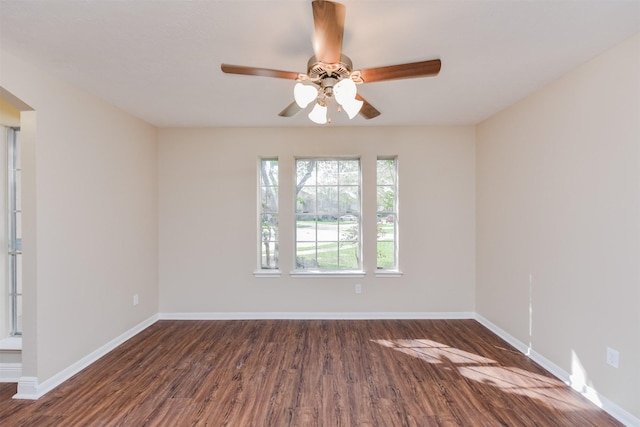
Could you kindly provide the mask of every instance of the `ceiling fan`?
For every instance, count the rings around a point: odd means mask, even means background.
[[[356,84],[410,78],[437,76],[441,67],[441,61],[438,59],[358,70],[353,70],[352,60],[342,53],[342,45],[346,7],[342,4],[324,0],[313,0],[312,5],[315,31],[313,38],[313,48],[315,55],[310,58],[307,64],[307,73],[303,74],[295,72],[246,66],[222,64],[221,68],[224,73],[280,78],[298,81],[294,88],[294,101],[278,114],[283,117],[292,117],[312,102],[316,102],[308,117],[320,125],[331,121],[327,117],[327,105],[334,101],[338,104],[338,110],[344,110],[351,120],[358,113],[366,119],[371,119],[380,115],[379,111],[357,93]]]

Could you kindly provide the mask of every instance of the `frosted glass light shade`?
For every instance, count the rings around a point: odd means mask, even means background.
[[[318,92],[316,87],[303,84],[299,82],[294,86],[294,98],[297,104],[301,108],[305,108],[310,103],[317,98]]]
[[[353,119],[359,112],[363,105],[363,101],[361,101],[356,99],[352,99],[348,102],[342,104],[342,108],[347,114],[349,118],[349,119]]]
[[[337,102],[341,105],[351,102],[356,96],[357,90],[355,82],[349,78],[346,78],[341,80],[335,85],[334,90],[334,96]]]
[[[308,115],[309,119],[314,122],[318,124],[323,124],[327,123],[327,107],[317,103],[312,110]]]

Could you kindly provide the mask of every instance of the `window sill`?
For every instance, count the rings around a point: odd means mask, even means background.
[[[290,272],[290,277],[301,278],[361,278],[365,277],[365,271],[347,271],[343,272],[337,271],[330,271],[308,270],[299,270]]]
[[[377,270],[375,273],[375,277],[382,278],[398,278],[403,276],[403,272],[396,270]]]
[[[254,277],[259,278],[276,278],[281,277],[281,271],[279,270],[270,270],[266,269],[264,270],[260,270],[253,273]]]
[[[13,337],[8,337],[0,340],[0,351],[22,351],[22,337],[15,337],[11,336]]]

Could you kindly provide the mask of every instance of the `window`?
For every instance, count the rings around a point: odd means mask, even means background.
[[[398,229],[398,214],[397,210],[398,202],[397,168],[397,160],[394,158],[377,158],[377,269],[384,270],[396,270],[398,263],[398,247],[397,243]]]
[[[359,159],[296,159],[295,209],[296,221],[295,235],[296,247],[296,270],[334,271],[362,270],[361,251],[361,194],[360,185],[361,179]]]
[[[21,200],[20,195],[21,183],[19,129],[8,128],[6,133],[7,137],[7,169],[8,173],[7,180],[7,217],[8,243],[7,247],[8,255],[9,300],[10,314],[10,333],[13,337],[22,335],[22,286],[21,269],[22,261],[21,216]]]
[[[270,269],[274,270],[279,268],[279,234],[278,211],[278,159],[261,159],[259,166],[259,239],[260,269]]]

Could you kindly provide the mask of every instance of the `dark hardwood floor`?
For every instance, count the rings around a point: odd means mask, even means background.
[[[345,321],[259,320],[255,321],[159,321],[37,401],[12,400],[16,384],[0,384],[0,426],[16,426],[408,426],[617,426],[622,425],[473,320],[395,320]]]

